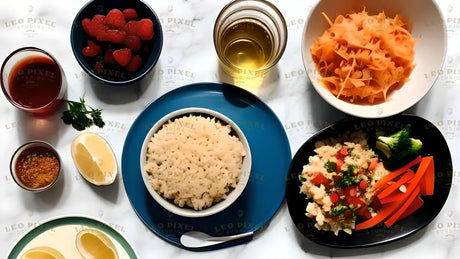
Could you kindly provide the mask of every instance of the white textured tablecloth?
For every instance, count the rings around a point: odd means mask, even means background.
[[[448,33],[448,50],[444,66],[439,72],[439,78],[431,91],[417,104],[406,112],[427,118],[439,128],[447,140],[453,159],[453,182],[450,195],[443,209],[433,222],[426,229],[400,241],[372,248],[344,250],[322,247],[300,237],[291,220],[285,202],[271,221],[267,229],[260,233],[249,243],[215,251],[205,252],[190,252],[167,243],[145,227],[132,208],[123,185],[121,173],[113,185],[97,188],[92,186],[82,179],[72,163],[69,144],[78,132],[62,123],[60,117],[62,109],[47,117],[35,117],[14,108],[4,97],[0,98],[0,254],[5,256],[18,237],[42,221],[56,216],[80,214],[102,219],[126,236],[141,258],[309,258],[339,256],[348,256],[396,258],[459,258],[460,252],[460,126],[460,2],[456,0],[439,0],[438,4],[444,15]],[[212,39],[213,25],[219,11],[228,1],[145,0],[160,17],[164,33],[164,46],[159,62],[151,73],[141,82],[129,87],[108,87],[93,80],[81,69],[72,53],[70,42],[70,28],[74,17],[87,0],[58,1],[54,0],[16,0],[0,2],[0,58],[2,62],[10,52],[22,46],[33,46],[45,49],[57,58],[64,70],[68,83],[67,99],[76,100],[83,95],[91,106],[103,109],[103,116],[107,124],[102,130],[91,128],[105,137],[113,148],[120,163],[124,140],[133,121],[146,105],[168,91],[187,84],[198,82],[230,81],[220,74]],[[263,87],[255,93],[274,110],[284,126],[291,145],[292,154],[313,134],[330,123],[349,116],[334,109],[321,99],[311,86],[303,66],[300,49],[302,32],[308,13],[316,1],[287,1],[277,0],[272,2],[276,4],[283,14],[288,25],[288,41],[286,50],[278,65],[266,80]],[[43,139],[56,146],[63,160],[64,176],[56,187],[44,193],[34,194],[21,190],[13,181],[9,172],[9,162],[12,154],[19,145],[31,139]]]

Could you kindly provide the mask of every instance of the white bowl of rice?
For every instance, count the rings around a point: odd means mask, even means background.
[[[143,180],[147,189],[156,202],[170,212],[185,217],[203,217],[215,214],[229,207],[241,194],[245,188],[249,179],[251,168],[251,154],[248,142],[240,128],[230,119],[224,115],[209,109],[192,107],[177,110],[166,115],[154,124],[146,136],[143,143],[140,158],[140,163]]]

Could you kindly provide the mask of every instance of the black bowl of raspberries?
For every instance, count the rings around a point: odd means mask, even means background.
[[[110,84],[127,84],[140,79],[152,70],[159,58],[163,43],[163,35],[161,25],[157,15],[148,5],[139,0],[94,0],[87,3],[78,13],[73,22],[71,30],[71,44],[73,52],[78,62],[84,70],[94,78]]]

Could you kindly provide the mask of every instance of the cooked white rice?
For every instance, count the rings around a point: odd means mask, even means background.
[[[165,198],[173,200],[179,207],[188,206],[196,210],[202,210],[225,198],[229,192],[235,188],[240,178],[242,162],[245,155],[245,151],[241,142],[236,136],[230,135],[231,129],[230,125],[222,125],[219,120],[193,115],[189,115],[169,121],[157,132],[153,136],[149,142],[146,154],[146,170],[149,175],[150,183],[154,190]]]

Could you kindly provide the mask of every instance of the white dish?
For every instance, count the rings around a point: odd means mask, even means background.
[[[248,142],[242,131],[234,122],[224,115],[213,110],[202,108],[191,107],[174,111],[166,115],[154,124],[144,139],[140,155],[140,166],[144,183],[148,191],[155,201],[167,210],[177,215],[187,217],[203,217],[215,214],[223,210],[232,204],[238,198],[245,188],[249,179],[251,168],[251,154]],[[225,199],[216,203],[209,207],[202,210],[195,210],[186,206],[180,207],[172,202],[164,198],[154,190],[149,181],[149,176],[145,169],[147,146],[152,136],[167,122],[172,119],[195,113],[208,115],[216,118],[228,124],[233,130],[243,145],[246,154],[243,160],[240,178],[238,183],[235,189],[231,190]]]
[[[312,84],[320,96],[335,108],[351,115],[366,118],[381,118],[400,113],[413,106],[428,93],[438,76],[438,72],[441,68],[445,58],[447,45],[447,38],[443,16],[435,2],[431,0],[409,0],[405,1],[395,0],[382,1],[376,0],[350,0],[346,1],[322,0],[313,8],[305,25],[302,40],[302,54],[304,66]],[[400,14],[406,17],[411,23],[412,28],[411,33],[414,38],[421,37],[415,45],[415,67],[408,82],[400,89],[392,92],[386,102],[372,105],[354,104],[338,99],[325,88],[319,81],[321,75],[317,72],[310,53],[310,48],[316,37],[320,36],[329,26],[321,13],[325,12],[333,21],[337,15],[363,11],[364,7],[371,16],[383,11],[388,17],[392,17],[396,14]]]

